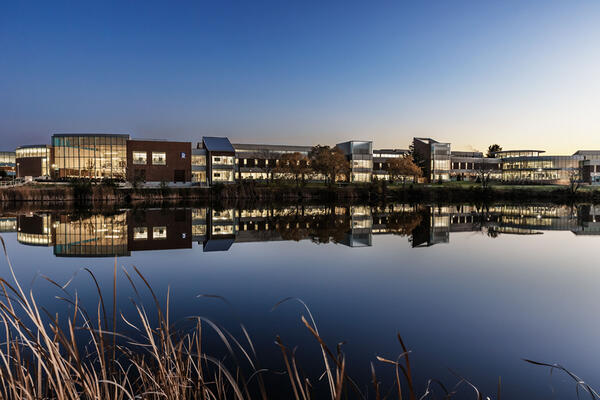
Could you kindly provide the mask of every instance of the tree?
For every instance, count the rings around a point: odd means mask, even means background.
[[[488,149],[486,157],[489,158],[494,158],[496,152],[502,151],[502,147],[498,144],[493,144],[489,146]]]
[[[297,188],[300,182],[304,182],[304,176],[311,171],[308,165],[308,158],[297,151],[293,153],[289,153],[283,154],[279,161],[279,164],[275,170],[277,172],[281,173],[285,176],[294,178]]]
[[[491,176],[495,169],[496,164],[489,161],[484,157],[480,162],[476,164],[477,179],[481,184],[483,189],[486,189],[490,186]]]
[[[409,145],[409,153],[412,157],[413,162],[424,172],[425,168],[427,162],[425,158],[421,153],[421,152],[415,150],[414,141]]]
[[[569,172],[568,176],[569,180],[569,195],[574,196],[579,189],[581,184],[580,176],[579,175],[579,171],[574,170]]]
[[[405,186],[406,178],[409,177],[413,177],[413,182],[418,177],[422,176],[422,170],[419,166],[414,163],[413,158],[410,154],[405,155],[405,156],[388,160],[388,172],[392,181],[395,181],[399,179],[402,179],[403,188]]]
[[[309,153],[310,167],[315,173],[324,175],[331,186],[336,181],[336,177],[343,174],[347,174],[350,170],[350,165],[343,152],[337,147],[332,148],[328,146],[317,145],[311,149],[310,153]]]

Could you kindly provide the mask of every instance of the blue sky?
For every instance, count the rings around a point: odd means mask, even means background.
[[[232,141],[302,144],[329,144],[349,139],[373,139],[375,147],[406,147],[413,136],[429,136],[453,143],[455,149],[483,149],[496,142],[507,148],[542,148],[555,153],[570,153],[580,148],[600,149],[600,1],[594,0],[578,2],[555,1],[323,2],[105,2],[1,2],[0,11],[0,132],[4,149],[21,144],[47,143],[52,132],[126,132],[137,138],[162,138],[197,141],[203,135],[228,135]]]

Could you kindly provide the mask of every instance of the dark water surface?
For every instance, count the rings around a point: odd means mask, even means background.
[[[242,321],[252,336],[263,366],[279,370],[284,368],[274,340],[277,334],[289,346],[298,346],[298,358],[306,374],[316,381],[323,370],[318,345],[299,319],[307,313],[298,302],[288,301],[271,312],[272,306],[286,297],[299,297],[311,308],[323,337],[334,347],[343,340],[351,375],[365,388],[369,386],[371,361],[383,379],[391,378],[391,369],[374,358],[378,355],[393,359],[402,352],[395,335],[399,332],[412,352],[413,369],[421,393],[428,378],[438,378],[450,387],[457,381],[448,368],[464,376],[493,397],[500,375],[505,398],[576,398],[574,384],[565,375],[525,363],[522,358],[561,363],[594,386],[600,387],[598,360],[600,352],[600,320],[597,315],[600,277],[600,208],[584,205],[574,207],[543,205],[530,206],[498,205],[487,208],[468,206],[390,205],[383,207],[357,206],[299,206],[269,209],[234,209],[188,208],[119,210],[101,213],[48,211],[6,212],[0,219],[0,224],[11,261],[22,284],[33,289],[40,305],[67,318],[68,306],[54,297],[61,291],[40,277],[47,276],[62,284],[73,278],[67,290],[78,294],[93,311],[97,300],[93,282],[82,268],[89,267],[105,290],[111,294],[114,262],[131,272],[136,265],[162,300],[170,289],[171,319],[186,329],[186,316],[203,315],[241,335],[238,322]],[[117,302],[123,313],[132,312],[131,300],[135,295],[123,273],[119,272]],[[0,261],[0,274],[8,278],[7,261]],[[150,304],[150,296],[140,289],[142,300]],[[220,299],[199,294],[216,294],[226,299],[229,305]]]

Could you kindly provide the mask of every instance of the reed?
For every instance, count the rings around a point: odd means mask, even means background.
[[[170,319],[168,291],[163,305],[144,276],[134,266],[132,275],[123,268],[123,273],[139,300],[142,289],[151,295],[153,303],[149,309],[140,301],[132,300],[136,315],[126,316],[117,310],[117,263],[115,258],[112,291],[112,309],[107,309],[104,295],[93,273],[86,269],[97,289],[98,305],[91,313],[82,306],[77,294],[70,295],[66,285],[61,285],[49,278],[44,278],[64,294],[60,299],[71,305],[73,312],[62,320],[39,306],[32,291],[26,292],[18,282],[6,250],[4,240],[0,237],[8,265],[10,280],[0,277],[0,316],[3,341],[0,345],[0,398],[5,399],[204,399],[259,399],[282,398],[280,389],[271,391],[265,380],[270,373],[282,376],[282,372],[261,368],[252,339],[243,325],[241,339],[213,322],[200,316],[190,318],[194,327],[184,330],[176,329]],[[325,382],[327,396],[334,400],[350,398],[403,399],[464,398],[466,389],[476,399],[487,399],[473,383],[457,374],[457,383],[451,388],[432,378],[421,391],[414,382],[409,351],[399,334],[398,339],[402,353],[394,360],[380,356],[376,357],[377,367],[393,367],[395,379],[386,385],[378,379],[375,364],[371,364],[371,389],[361,388],[348,372],[348,362],[340,344],[333,349],[322,338],[309,307],[302,300],[289,298],[281,301],[274,308],[288,301],[299,301],[305,309],[301,321],[314,338],[322,357],[322,371],[318,371],[321,378],[312,378],[304,374],[296,356],[296,350],[288,347],[279,336],[274,340],[281,353],[282,365],[290,397],[297,400],[309,400],[323,393],[314,391],[318,382]],[[212,353],[202,345],[206,329],[215,332],[226,349],[227,357]],[[526,361],[563,370],[576,380],[577,388],[598,399],[596,392],[562,366]],[[117,330],[118,323],[127,326],[132,335]],[[495,398],[500,399],[500,380]]]

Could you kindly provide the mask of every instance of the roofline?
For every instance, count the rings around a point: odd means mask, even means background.
[[[130,134],[121,134],[101,133],[56,133],[51,135],[53,136],[51,137],[59,137],[80,136],[90,136],[109,137],[119,137],[130,138]]]
[[[25,145],[19,146],[15,149],[18,150],[18,149],[35,148],[42,147],[46,148],[50,148],[53,146],[46,144],[38,144],[34,145]]]
[[[544,153],[547,151],[543,150],[525,149],[518,149],[514,150],[503,150],[491,153],[494,154],[508,153],[515,152],[533,152]]]

